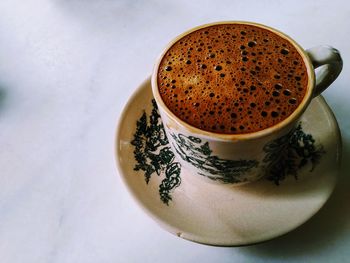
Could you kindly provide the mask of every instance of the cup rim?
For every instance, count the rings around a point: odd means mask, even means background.
[[[283,129],[292,123],[297,121],[305,110],[312,98],[315,85],[315,74],[313,65],[305,50],[293,39],[284,33],[276,29],[259,23],[246,21],[218,21],[197,26],[186,31],[176,37],[168,43],[157,59],[153,69],[151,80],[152,92],[159,108],[160,108],[178,125],[183,128],[189,133],[195,134],[199,136],[227,141],[253,139],[268,136]],[[265,29],[285,39],[293,45],[301,56],[307,70],[308,82],[306,92],[301,102],[298,106],[287,118],[276,124],[265,129],[253,132],[240,134],[227,134],[212,132],[200,129],[182,120],[171,111],[164,102],[159,92],[157,80],[157,77],[159,66],[166,52],[178,41],[185,36],[195,31],[208,27],[223,24],[237,24],[250,25]]]

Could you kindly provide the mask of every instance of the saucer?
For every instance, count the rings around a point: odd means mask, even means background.
[[[323,206],[330,196],[336,184],[341,154],[341,137],[335,117],[323,98],[319,96],[314,99],[302,117],[299,132],[302,136],[299,142],[301,148],[308,144],[314,152],[304,156],[304,148],[291,174],[284,174],[279,178],[267,176],[255,182],[239,186],[233,186],[229,184],[212,184],[192,175],[178,163],[168,144],[166,137],[157,138],[153,135],[161,136],[163,127],[152,95],[150,78],[147,78],[135,92],[125,107],[119,121],[116,138],[116,156],[119,173],[130,192],[140,206],[164,229],[184,239],[204,244],[222,246],[235,246],[259,243],[282,235],[296,228],[308,220]]]

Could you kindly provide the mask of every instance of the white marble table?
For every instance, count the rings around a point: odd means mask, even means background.
[[[0,248],[0,262],[61,262],[282,262],[349,262],[350,232],[350,123],[348,115],[350,111],[350,95],[348,86],[350,71],[347,63],[350,59],[350,4],[346,1],[306,1],[301,5],[291,1],[198,1],[56,0],[0,0]],[[343,139],[343,163],[338,185],[330,200],[318,214],[296,230],[280,238],[258,245],[236,248],[222,248],[199,245],[179,238],[164,231],[138,207],[124,186],[115,168],[114,151],[114,137],[117,120],[126,101],[140,83],[150,74],[154,60],[168,41],[181,32],[196,25],[219,20],[250,20],[270,25],[286,32],[306,48],[320,44],[329,44],[339,48],[345,61],[343,73],[324,95],[339,121]]]

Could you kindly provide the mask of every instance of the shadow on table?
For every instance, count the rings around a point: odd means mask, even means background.
[[[0,89],[0,111],[1,113],[3,106],[4,108],[5,97],[6,99],[6,93],[5,88],[4,90],[1,86]]]
[[[273,259],[279,259],[291,257],[302,257],[305,253],[309,254],[313,254],[324,249],[337,240],[341,235],[345,233],[346,226],[350,224],[350,208],[349,204],[350,196],[350,179],[349,175],[350,167],[350,153],[350,141],[343,141],[343,160],[338,183],[332,196],[319,212],[307,222],[295,230],[285,235],[273,240],[263,243],[247,247],[238,248],[242,253],[252,255],[260,258]]]

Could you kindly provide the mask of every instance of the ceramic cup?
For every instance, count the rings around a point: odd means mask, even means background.
[[[164,127],[169,141],[175,155],[183,167],[191,174],[202,178],[210,182],[240,184],[254,181],[269,173],[271,168],[279,154],[274,148],[282,149],[287,144],[292,133],[297,126],[302,115],[312,99],[323,91],[335,80],[342,70],[342,60],[338,51],[330,46],[320,46],[305,50],[298,45],[293,39],[278,30],[256,23],[235,21],[206,24],[192,29],[182,34],[169,43],[156,62],[152,77],[152,91],[159,110]],[[163,101],[158,90],[157,79],[158,69],[163,56],[173,44],[186,35],[196,30],[218,24],[233,24],[253,25],[271,31],[290,42],[300,54],[306,66],[308,77],[308,84],[304,98],[293,113],[277,124],[256,132],[240,134],[223,134],[205,131],[190,125],[180,119],[170,111]],[[315,69],[320,68],[315,75]]]

